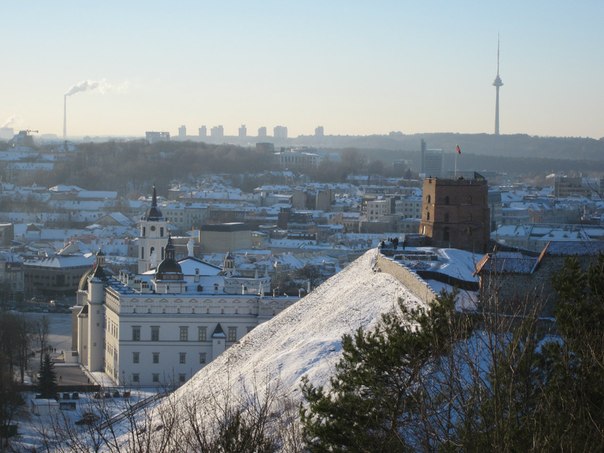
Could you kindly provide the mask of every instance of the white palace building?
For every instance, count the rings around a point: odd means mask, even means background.
[[[238,277],[230,254],[226,255],[222,269],[194,257],[192,239],[188,245],[188,257],[177,261],[168,229],[168,223],[157,206],[157,199],[154,187],[152,204],[140,222],[140,234],[138,242],[138,274],[123,271],[118,275],[111,274],[104,266],[104,254],[98,253],[93,268],[82,277],[78,291],[74,326],[79,362],[90,372],[103,372],[118,385],[145,386],[169,386],[180,385],[257,325],[269,319],[296,301],[295,297],[270,297],[270,276]]]

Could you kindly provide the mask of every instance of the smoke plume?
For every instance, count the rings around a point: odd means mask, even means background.
[[[98,81],[89,80],[85,80],[78,83],[69,88],[65,95],[66,96],[71,96],[77,93],[85,91],[92,91],[97,90],[103,93],[110,87],[108,83],[103,79]]]
[[[9,127],[13,125],[17,122],[18,118],[16,115],[13,115],[8,118],[7,118],[5,122],[0,125],[1,128]]]

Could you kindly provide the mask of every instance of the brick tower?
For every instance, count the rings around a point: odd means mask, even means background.
[[[449,179],[427,178],[423,182],[422,205],[422,215],[419,233],[431,238],[432,245],[439,247],[452,247],[478,253],[486,252],[490,236],[489,223],[488,190],[487,181],[477,173],[475,179]]]

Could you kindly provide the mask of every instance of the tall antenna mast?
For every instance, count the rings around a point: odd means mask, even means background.
[[[499,75],[500,53],[500,37],[498,33],[498,40],[497,57],[497,75]]]
[[[500,39],[498,33],[497,61],[497,74],[493,84],[496,88],[496,94],[495,117],[495,127],[494,134],[498,136],[500,132],[499,127],[499,90],[503,83],[501,79],[499,74],[500,58]]]

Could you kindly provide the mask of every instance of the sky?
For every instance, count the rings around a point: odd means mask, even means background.
[[[62,135],[64,95],[88,80],[88,89],[67,96],[67,132],[69,136],[142,135],[148,130],[167,131],[175,135],[180,125],[186,125],[188,135],[197,135],[198,127],[224,125],[225,135],[236,135],[239,125],[246,124],[249,135],[256,135],[258,127],[288,126],[289,136],[313,134],[316,126],[323,126],[327,135],[369,135],[400,131],[406,134],[429,132],[493,133],[498,33],[501,41],[500,68],[500,129],[502,134],[603,137],[604,61],[602,57],[604,4],[601,0],[561,1],[554,0],[508,1],[327,0],[185,1],[30,1],[0,0],[2,55],[0,70],[0,126],[37,130],[42,134]]]

